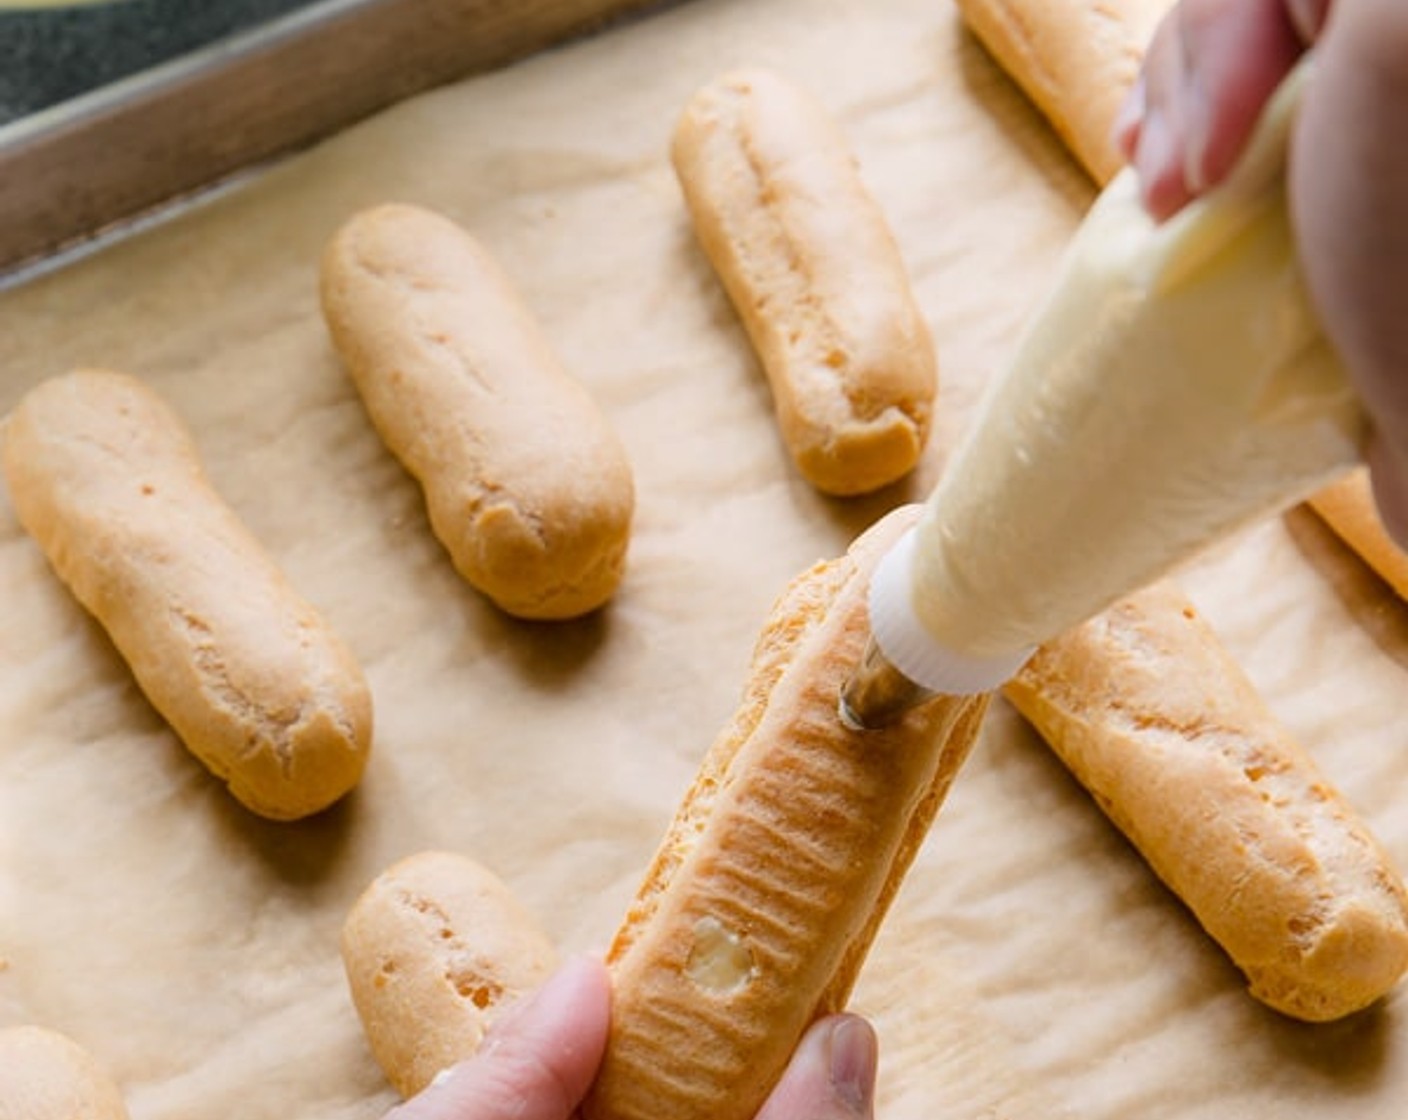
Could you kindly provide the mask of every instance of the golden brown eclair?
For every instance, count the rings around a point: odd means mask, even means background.
[[[372,735],[372,698],[358,663],[326,622],[291,587],[267,552],[211,487],[183,422],[158,396],[134,377],[88,369],[52,379],[33,389],[12,412],[3,431],[3,468],[17,515],[78,601],[101,622],[147,697],[193,754],[250,810],[272,819],[296,819],[324,809],[352,789],[363,775]]]
[[[65,1036],[41,1027],[23,1026],[0,1030],[0,1120],[129,1120],[119,1089],[86,1051]]]
[[[322,261],[321,299],[331,338],[382,440],[423,487],[431,526],[462,576],[509,614],[530,619],[564,619],[594,610],[611,598],[623,577],[634,505],[634,481],[623,445],[586,389],[569,376],[496,261],[464,230],[447,218],[415,206],[383,205],[356,215],[332,238]]]
[[[901,478],[917,464],[928,434],[938,379],[932,337],[911,292],[903,261],[886,221],[860,179],[854,159],[836,125],[812,98],[773,73],[756,70],[727,74],[698,91],[684,110],[673,135],[672,158],[698,237],[744,324],[770,383],[781,434],[802,475],[821,491],[838,495],[863,494]]]
[[[1113,127],[1122,98],[1136,80],[1145,49],[1161,16],[1172,6],[1173,0],[1015,0],[957,0],[957,8],[982,44],[1037,107],[1094,180],[1102,185],[1112,178],[1125,161],[1114,142]]]
[[[542,985],[556,964],[556,954],[549,940],[500,879],[475,861],[452,853],[428,851],[405,858],[382,873],[365,890],[348,914],[341,936],[341,951],[352,998],[374,1056],[392,1085],[407,1099],[422,1090],[442,1071],[475,1053],[498,1011]]]
[[[749,1120],[763,1103],[807,1026],[818,1016],[843,1007],[888,905],[976,737],[988,697],[939,698],[885,731],[850,731],[837,717],[840,689],[863,651],[867,631],[865,594],[872,567],[918,512],[911,506],[890,516],[860,538],[845,557],[817,566],[794,581],[776,604],[760,635],[742,705],[707,754],[609,951],[614,993],[611,1031],[604,1061],[583,1112],[591,1120]]]
[[[1353,809],[1271,714],[1239,666],[1182,594],[1165,582],[1128,597],[1097,617],[1044,646],[1003,690],[1152,867],[1247,976],[1253,996],[1287,1015],[1310,1021],[1334,1020],[1366,1006],[1392,989],[1408,965],[1408,899],[1397,871]]]
[[[1341,480],[1319,491],[1308,500],[1308,505],[1355,553],[1402,597],[1408,600],[1408,554],[1389,535],[1378,515],[1366,468],[1351,473]]]

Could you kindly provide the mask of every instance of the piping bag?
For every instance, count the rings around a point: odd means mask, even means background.
[[[1094,615],[1239,529],[1303,498],[1360,461],[1367,419],[1312,311],[1289,223],[1285,172],[1292,125],[1313,64],[1308,54],[1272,96],[1229,179],[1160,225],[1143,211],[1133,170],[1124,169],[1099,196],[1071,242],[1051,293],[1022,335],[1005,374],[990,386],[975,421],[914,526],[883,559],[872,580],[869,602],[870,641],[840,698],[840,717],[853,728],[881,727],[934,694],[960,695],[994,690],[1016,673],[1038,645]]]

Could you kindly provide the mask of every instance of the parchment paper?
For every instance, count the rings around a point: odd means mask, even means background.
[[[126,1090],[134,1120],[372,1120],[395,1102],[361,1039],[336,955],[340,920],[363,885],[394,859],[429,846],[462,850],[497,870],[566,951],[604,948],[700,755],[733,708],[766,605],[796,571],[843,546],[887,507],[928,493],[982,389],[1044,285],[1093,188],[941,0],[694,0],[602,37],[407,103],[199,208],[0,297],[0,411],[41,378],[82,363],[118,367],[148,378],[190,422],[216,485],[362,658],[378,705],[374,757],[362,788],[340,807],[305,823],[278,826],[249,816],[185,753],[143,699],[99,629],[74,605],[2,503],[0,510],[0,1023],[37,1022],[64,1031],[99,1056]],[[1383,1007],[1328,1028],[1292,1024],[1252,1002],[1231,966],[1016,716],[999,704],[883,929],[854,1000],[881,1031],[883,1117],[1175,1120],[1395,1116],[1408,1100],[1408,1012],[1402,990]],[[497,253],[566,360],[619,426],[636,470],[639,501],[628,579],[604,613],[566,626],[509,621],[461,583],[428,531],[418,490],[378,442],[326,342],[315,299],[316,256],[335,226],[356,208],[391,198],[428,204],[466,224]],[[917,477],[871,499],[826,501],[796,476],[776,435],[765,385],[727,302],[692,239],[665,151],[675,114],[695,85],[737,63],[772,65],[812,88],[836,112],[899,239],[939,347],[942,383],[936,429]],[[1402,735],[1408,640],[1404,610],[1309,518],[1265,523],[1188,570],[1183,581],[1281,715],[1358,805],[1396,858],[1408,865],[1408,746]]]

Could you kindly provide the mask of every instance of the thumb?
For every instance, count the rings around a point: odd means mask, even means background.
[[[1381,432],[1376,431],[1371,436],[1367,451],[1367,458],[1375,501],[1384,527],[1400,548],[1408,550],[1408,456],[1397,451],[1394,443]]]
[[[591,958],[570,959],[536,994],[496,1023],[477,1054],[445,1071],[421,1093],[388,1114],[385,1120],[568,1120],[592,1082],[604,1050],[609,1022],[609,981],[605,966]]]
[[[874,1031],[866,1020],[850,1013],[823,1018],[812,1026],[802,1040],[787,1070],[758,1115],[756,1120],[872,1120],[877,1058],[877,1045]]]

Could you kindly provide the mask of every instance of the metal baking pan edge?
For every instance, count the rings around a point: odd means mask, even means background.
[[[0,128],[0,289],[13,286],[232,185],[268,163],[406,97],[475,72],[502,66],[540,50],[672,4],[658,0],[535,0],[531,3],[504,3],[500,0],[321,0],[307,8]]]

